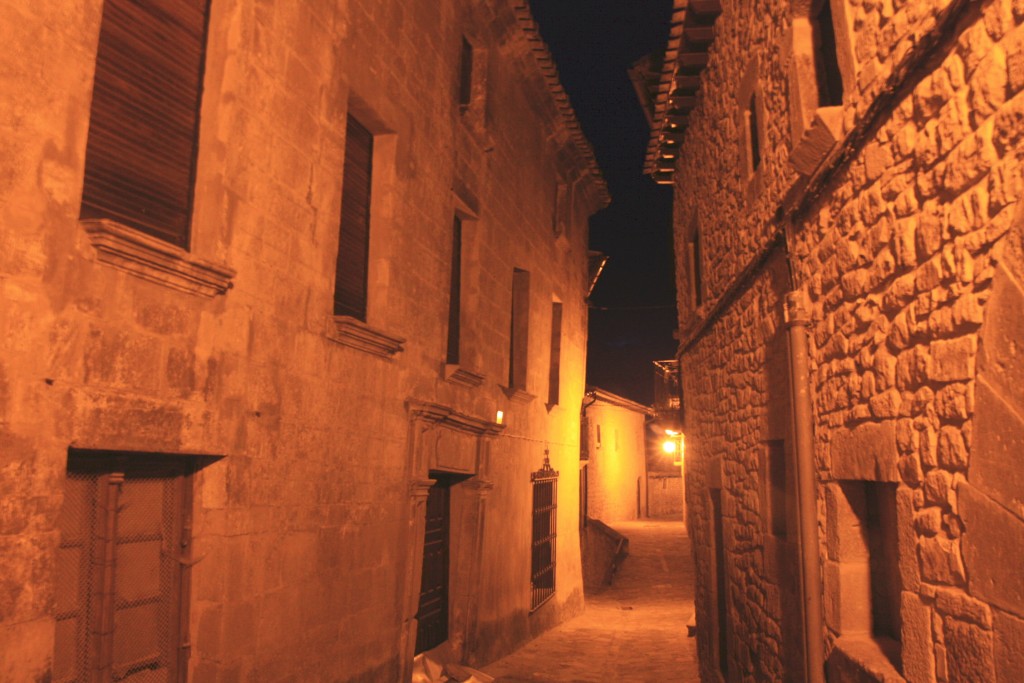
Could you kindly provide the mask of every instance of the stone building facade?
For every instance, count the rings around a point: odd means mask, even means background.
[[[705,2],[678,2],[663,70],[651,73],[653,132],[647,169],[657,181],[674,184],[682,395],[687,452],[687,510],[696,563],[698,643],[703,681],[808,680],[1015,681],[1024,679],[1024,464],[1019,460],[1024,433],[1020,336],[1024,322],[1024,180],[1024,4],[1016,0],[778,0]],[[801,373],[800,339],[808,341],[807,375]]]
[[[577,518],[580,408],[584,393],[588,216],[608,202],[605,187],[524,1],[495,0],[292,2],[173,0],[143,11],[123,1],[5,3],[0,10],[0,34],[6,44],[0,104],[0,522],[0,679],[13,682],[83,680],[89,670],[110,677],[149,671],[147,680],[406,681],[414,651],[441,641],[451,658],[476,663],[496,657],[583,608]],[[425,605],[432,600],[432,626],[424,636]]]

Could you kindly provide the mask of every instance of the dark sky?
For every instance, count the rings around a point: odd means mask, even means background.
[[[676,345],[672,335],[676,324],[671,228],[671,189],[657,185],[641,172],[648,135],[647,123],[627,73],[628,66],[641,57],[666,45],[672,0],[531,0],[530,4],[583,129],[593,147],[612,196],[612,204],[590,220],[590,246],[607,254],[611,258],[591,298],[587,383],[644,403],[652,402],[652,360],[674,358]]]

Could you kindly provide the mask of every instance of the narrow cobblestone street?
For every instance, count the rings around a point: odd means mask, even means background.
[[[588,595],[584,614],[548,632],[517,651],[485,668],[486,672],[496,677],[496,683],[607,683],[613,681],[640,683],[697,681],[698,675],[695,641],[686,635],[686,624],[693,612],[693,573],[690,544],[682,521],[639,520],[611,524],[615,529],[630,539],[630,554],[616,576],[612,586]]]

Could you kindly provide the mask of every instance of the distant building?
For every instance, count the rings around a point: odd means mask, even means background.
[[[688,523],[696,557],[697,633],[703,681],[1024,681],[1024,462],[1024,400],[1020,340],[1024,326],[1024,179],[1024,10],[1016,0],[875,2],[828,0],[759,3],[754,13],[741,3],[677,0],[666,54],[636,65],[637,84],[649,86],[652,135],[646,169],[656,181],[674,184],[680,371],[684,417]]]
[[[0,681],[134,680],[407,681],[413,654],[441,644],[452,658],[475,664],[495,658],[582,609],[577,479],[590,279],[586,219],[608,201],[605,187],[525,4],[483,0],[354,0],[340,3],[91,0],[65,3],[4,3],[0,26],[6,49],[0,123],[0,421]]]
[[[584,508],[587,516],[607,523],[637,519],[647,516],[647,451],[645,426],[652,413],[650,408],[602,389],[590,387],[584,399],[586,459],[584,464],[585,484]]]

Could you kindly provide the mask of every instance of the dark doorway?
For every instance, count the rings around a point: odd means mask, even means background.
[[[426,504],[426,517],[420,599],[417,615],[417,636],[415,652],[419,653],[436,647],[448,639],[449,597],[449,544],[451,486],[467,477],[431,471],[429,477],[436,480],[429,493]]]

